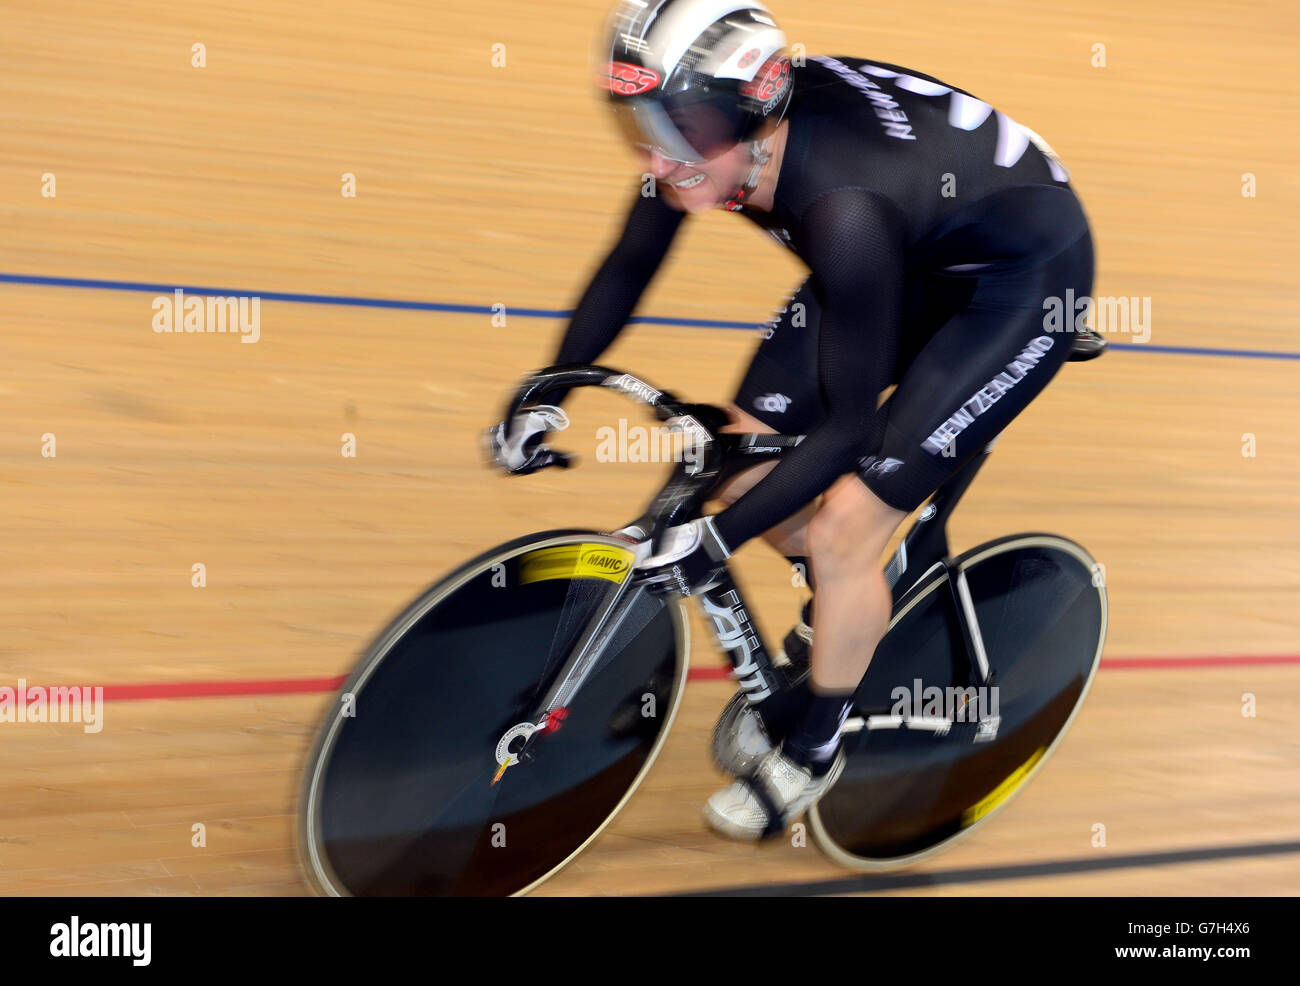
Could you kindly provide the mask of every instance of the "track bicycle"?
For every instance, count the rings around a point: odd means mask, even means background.
[[[651,593],[636,567],[667,528],[697,518],[719,484],[749,466],[781,457],[801,436],[723,433],[724,410],[682,401],[625,372],[585,363],[542,370],[516,393],[504,420],[556,391],[599,385],[647,406],[688,448],[639,519],[611,533],[566,529],[521,536],[468,561],[430,586],[371,642],[325,717],[307,761],[300,807],[300,848],[305,870],[319,893],[364,896],[494,896],[526,893],[562,869],[605,830],[645,778],[669,734],[685,688],[690,648],[682,598]],[[899,868],[937,853],[989,820],[1040,770],[1074,719],[1096,673],[1105,637],[1107,605],[1101,570],[1081,545],[1055,534],[1022,532],[951,555],[945,531],[948,518],[991,451],[992,443],[938,489],[885,565],[895,607],[843,727],[846,765],[835,785],[807,814],[814,840],[832,859],[865,871]],[[721,730],[774,690],[796,687],[807,668],[773,659],[751,619],[739,586],[728,570],[719,584],[697,595],[740,686],[718,723]],[[1091,358],[1076,345],[1072,359]]]

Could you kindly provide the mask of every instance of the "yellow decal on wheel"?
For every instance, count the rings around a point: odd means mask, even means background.
[[[568,544],[529,552],[522,557],[520,564],[520,582],[524,584],[546,580],[582,578],[598,578],[621,584],[631,570],[634,552],[628,549],[602,544]]]
[[[1042,757],[1046,749],[1040,746],[1033,755],[1007,777],[985,797],[963,812],[962,826],[966,827],[973,824],[995,809],[1012,794]]]

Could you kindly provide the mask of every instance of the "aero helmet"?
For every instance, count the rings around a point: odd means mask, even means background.
[[[776,127],[789,107],[793,86],[785,37],[767,10],[755,0],[622,0],[611,18],[599,55],[598,84],[607,91],[616,116],[631,142],[671,160],[687,164],[699,164]]]

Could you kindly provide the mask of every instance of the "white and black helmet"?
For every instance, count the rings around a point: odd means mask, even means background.
[[[793,85],[785,37],[763,5],[751,0],[623,0],[613,13],[599,56],[609,61],[599,66],[598,83],[607,90],[617,117],[632,142],[674,161],[696,165],[775,127],[789,107]]]

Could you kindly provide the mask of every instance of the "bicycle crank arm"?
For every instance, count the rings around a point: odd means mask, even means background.
[[[1001,716],[994,715],[977,718],[934,716],[909,716],[890,714],[864,714],[849,717],[841,728],[841,736],[865,731],[888,730],[927,731],[938,737],[947,736],[954,725],[975,725],[974,743],[985,742],[995,739],[1001,722]]]

